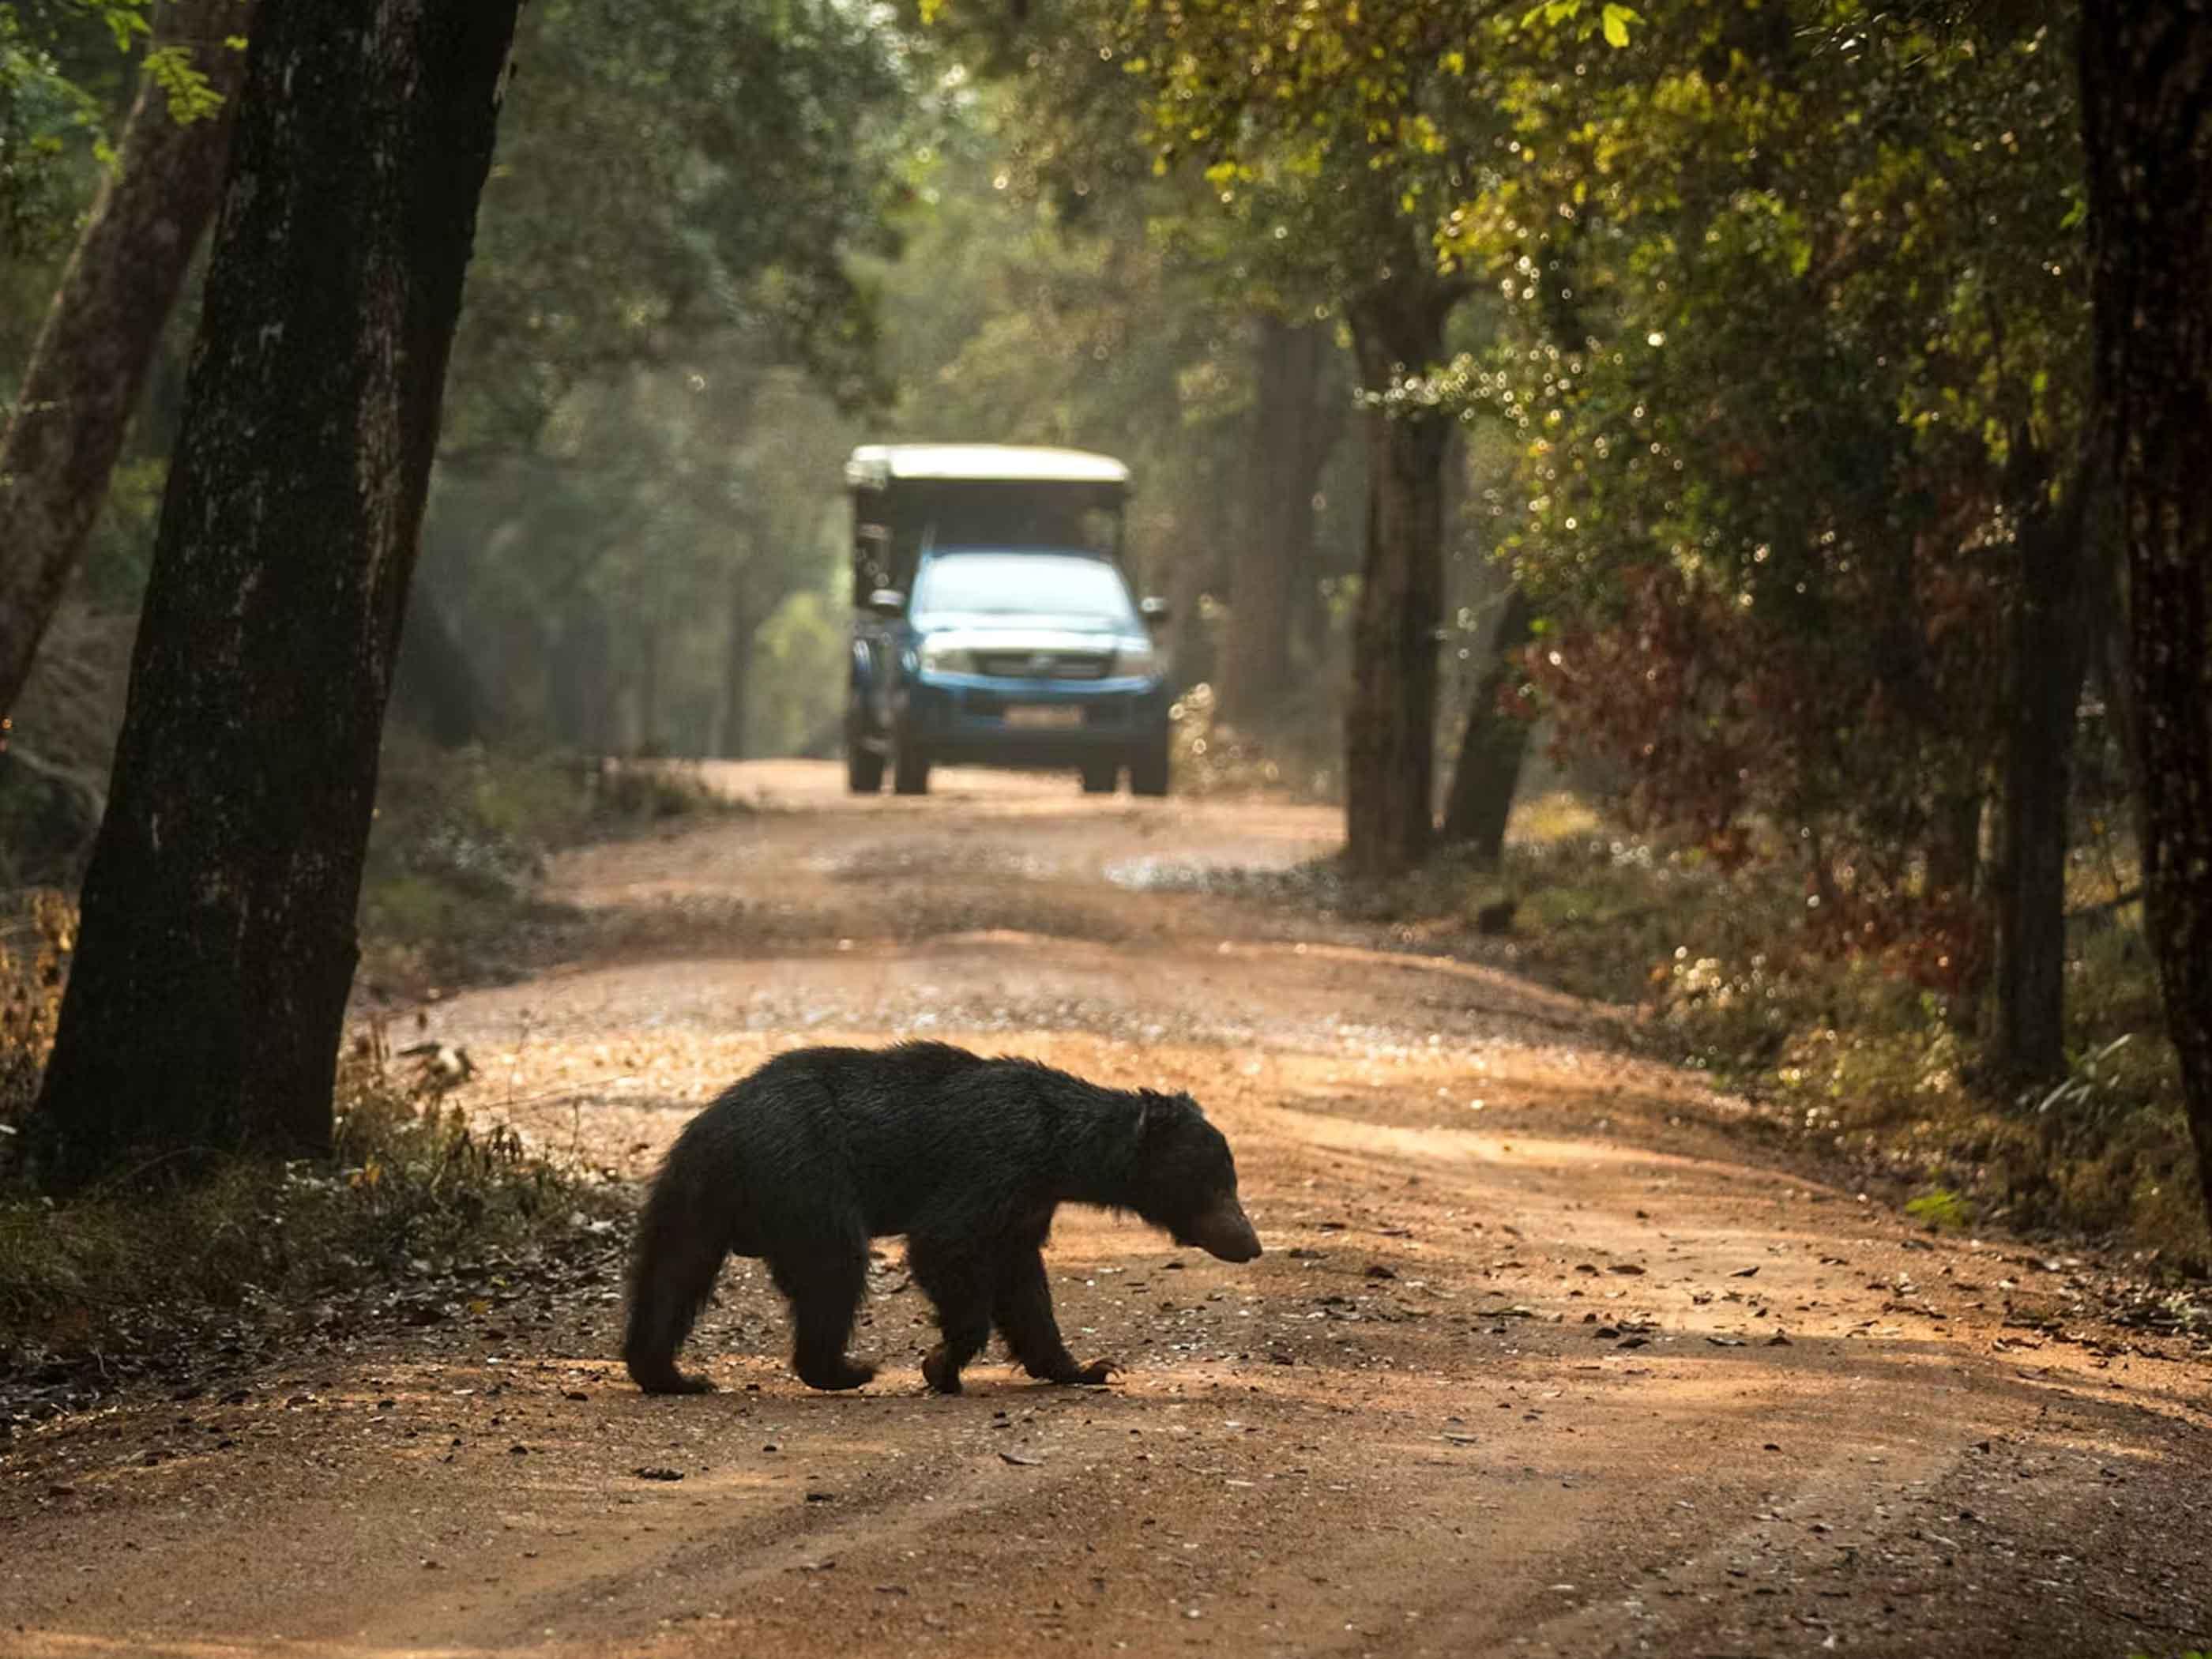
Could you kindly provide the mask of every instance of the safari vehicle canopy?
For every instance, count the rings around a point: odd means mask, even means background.
[[[1081,551],[1120,561],[1122,554],[1122,508],[1130,480],[1127,467],[1110,457],[1069,449],[994,445],[865,445],[854,449],[845,471],[854,508],[853,601],[862,607],[878,589],[909,592],[921,556],[932,548],[955,546]]]

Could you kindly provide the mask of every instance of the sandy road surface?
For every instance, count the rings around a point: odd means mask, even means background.
[[[1042,1389],[990,1361],[954,1401],[918,1393],[927,1311],[887,1249],[857,1349],[886,1368],[860,1395],[810,1395],[784,1369],[782,1314],[761,1275],[734,1265],[695,1347],[725,1391],[682,1401],[638,1396],[609,1361],[619,1309],[610,1283],[546,1305],[493,1304],[453,1326],[366,1333],[216,1401],[150,1401],[21,1436],[0,1462],[0,1655],[774,1656],[848,1654],[1664,1655],[2170,1653],[2212,1633],[2207,1367],[2155,1342],[2068,1322],[2065,1267],[2008,1240],[1926,1240],[1856,1197],[1761,1166],[1729,1138],[1729,1107],[1679,1075],[1620,1056],[1606,1016],[1509,978],[1207,893],[1194,871],[1303,859],[1333,838],[1332,817],[1287,807],[1083,799],[1073,782],[944,772],[930,800],[846,801],[828,767],[732,768],[726,781],[770,811],[566,860],[556,884],[605,918],[594,957],[526,985],[454,998],[432,1020],[483,1066],[478,1109],[641,1170],[693,1108],[765,1054],[805,1041],[927,1033],[1196,1094],[1231,1135],[1267,1255],[1231,1268],[1101,1215],[1067,1213],[1048,1257],[1070,1346],[1128,1367],[1111,1389]]]

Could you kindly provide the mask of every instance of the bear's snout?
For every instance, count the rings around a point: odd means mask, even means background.
[[[1234,1262],[1252,1261],[1262,1253],[1262,1247],[1249,1220],[1234,1195],[1228,1195],[1197,1218],[1190,1230],[1192,1242],[1219,1259]]]

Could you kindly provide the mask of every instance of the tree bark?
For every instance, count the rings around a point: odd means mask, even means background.
[[[1365,416],[1368,454],[1366,542],[1353,635],[1352,683],[1346,716],[1346,864],[1357,877],[1382,879],[1408,871],[1425,858],[1433,837],[1434,728],[1443,587],[1443,466],[1451,436],[1450,419],[1425,404],[1382,395]],[[1444,326],[1460,290],[1433,277],[1406,273],[1364,293],[1348,309],[1364,385],[1370,394],[1389,394],[1401,375],[1430,368],[1443,356]]]
[[[2088,174],[2099,421],[2115,446],[2121,534],[2125,549],[2147,922],[2207,1203],[2212,1205],[2212,514],[2205,511],[2203,475],[2212,448],[2212,7],[2087,0],[2079,52]]]
[[[83,1181],[135,1148],[170,1155],[234,1146],[310,1155],[328,1148],[336,1057],[356,951],[355,918],[384,715],[436,435],[441,390],[517,9],[514,0],[334,0],[264,13],[252,43],[183,424],[162,511],[107,811],[83,889],[82,936],[37,1115],[44,1170],[62,1186]]]
[[[1314,531],[1313,494],[1326,452],[1316,453],[1316,435],[1322,422],[1317,399],[1328,340],[1321,328],[1263,316],[1259,325],[1255,401],[1248,475],[1249,504],[1243,534],[1235,538],[1230,572],[1230,623],[1221,652],[1220,682],[1222,714],[1233,725],[1252,727],[1279,716],[1291,681],[1290,637],[1297,582],[1309,578]]]
[[[1451,780],[1441,836],[1445,843],[1464,847],[1482,863],[1495,864],[1501,859],[1507,822],[1530,739],[1531,723],[1501,708],[1506,690],[1522,678],[1519,653],[1533,636],[1534,608],[1518,585],[1510,589],[1492,639],[1490,660],[1471,699],[1467,725]]]
[[[2014,689],[2007,720],[2002,866],[1996,920],[1995,1066],[1999,1073],[2022,1083],[2054,1078],[2064,1066],[2065,884],[2075,720],[2087,659],[2081,596],[2088,471],[2085,467],[2069,483],[2062,503],[2039,502],[2021,526],[2018,541],[2022,584],[2010,627]]]
[[[248,28],[252,0],[171,0],[154,15],[153,46],[185,48],[222,102],[216,112],[181,125],[170,113],[167,93],[144,76],[125,124],[116,170],[104,181],[47,313],[0,445],[0,715],[14,711],[35,656],[95,521],[164,327],[219,197],[246,55],[224,43]]]

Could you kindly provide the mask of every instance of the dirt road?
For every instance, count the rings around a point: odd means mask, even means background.
[[[1696,1080],[1622,1056],[1611,1017],[1510,978],[1213,891],[1212,868],[1296,862],[1331,843],[1333,816],[1291,807],[1084,799],[1073,781],[944,772],[931,799],[847,801],[830,768],[775,763],[722,775],[759,812],[564,860],[556,886],[604,917],[595,957],[531,983],[441,1004],[431,1027],[476,1058],[475,1109],[641,1171],[692,1109],[767,1054],[803,1042],[924,1034],[1038,1057],[1115,1082],[1189,1088],[1231,1136],[1267,1255],[1232,1268],[1103,1215],[1067,1212],[1048,1258],[1070,1346],[1127,1367],[1110,1389],[1042,1389],[991,1361],[951,1401],[919,1393],[927,1310],[888,1248],[856,1349],[885,1370],[860,1395],[811,1395],[786,1370],[782,1313],[760,1273],[734,1264],[691,1352],[724,1387],[709,1398],[642,1398],[611,1363],[620,1306],[611,1281],[552,1305],[489,1305],[453,1327],[369,1333],[217,1401],[149,1402],[22,1436],[0,1463],[0,1653],[25,1656],[734,1656],[1109,1654],[1404,1655],[2166,1655],[2212,1635],[2207,1368],[2177,1347],[2080,1322],[2066,1265],[2002,1238],[1923,1237],[1881,1206],[1760,1164]]]

